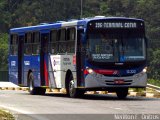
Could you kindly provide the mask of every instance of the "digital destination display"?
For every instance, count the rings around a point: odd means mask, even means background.
[[[118,22],[96,22],[95,24],[95,28],[137,28],[137,23],[133,22],[124,22],[126,23]]]
[[[92,29],[131,29],[144,28],[144,23],[141,21],[122,21],[122,20],[120,21],[116,20],[118,21],[113,21],[109,20],[111,21],[105,20],[101,21],[103,20],[94,20],[96,21],[91,21],[88,25],[89,28]]]

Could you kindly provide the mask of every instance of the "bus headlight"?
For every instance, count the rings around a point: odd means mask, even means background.
[[[86,67],[87,72],[90,74],[94,72],[94,70],[88,67]]]
[[[87,70],[90,74],[94,72],[91,68],[88,68]]]
[[[143,70],[143,73],[146,73],[147,72],[147,68],[146,66]]]

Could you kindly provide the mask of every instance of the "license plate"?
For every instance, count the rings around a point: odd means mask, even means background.
[[[124,80],[122,79],[117,79],[113,81],[115,82],[113,83],[118,84],[124,84]]]

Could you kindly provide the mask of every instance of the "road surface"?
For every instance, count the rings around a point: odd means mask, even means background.
[[[82,98],[75,99],[71,98],[69,98],[65,95],[61,94],[47,94],[43,96],[37,95],[31,95],[26,91],[17,91],[1,90],[0,93],[0,108],[4,108],[9,110],[9,111],[13,112],[18,119],[27,120],[33,118],[33,120],[62,120],[60,119],[69,120],[79,120],[83,118],[87,119],[88,120],[94,120],[92,119],[99,120],[103,119],[107,120],[109,120],[105,118],[105,116],[111,114],[113,118],[113,114],[160,114],[160,99],[156,98],[134,97],[129,97],[125,100],[118,100],[116,96],[114,95],[86,95]]]

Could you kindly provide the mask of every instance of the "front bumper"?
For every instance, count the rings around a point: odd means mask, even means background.
[[[136,88],[141,87],[146,87],[147,83],[147,74],[142,72],[137,74],[136,74],[132,76],[122,77],[111,77],[105,76],[101,74],[94,73],[88,74],[85,78],[85,88],[108,88],[113,87],[111,88],[116,87],[138,87]],[[115,82],[113,82],[117,79],[123,79],[124,81],[124,83],[122,84],[115,84]]]

